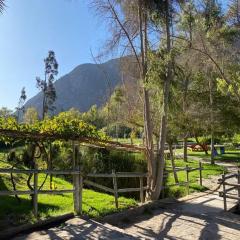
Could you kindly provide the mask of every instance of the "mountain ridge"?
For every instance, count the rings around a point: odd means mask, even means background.
[[[102,106],[108,99],[110,95],[114,89],[120,82],[120,59],[116,58],[100,64],[88,63],[81,64],[72,69],[73,70],[56,80],[54,84],[56,90],[57,98],[55,102],[55,109],[53,114],[57,114],[60,112],[69,110],[70,108],[74,108],[79,110],[83,112],[88,111],[92,105]],[[25,109],[32,107],[36,108],[40,116],[41,115],[42,109],[42,100],[43,96],[42,92],[40,92],[34,96],[27,101],[25,105]]]

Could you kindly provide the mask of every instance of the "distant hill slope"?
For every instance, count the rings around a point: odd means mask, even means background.
[[[120,59],[114,59],[109,61],[102,64],[83,64],[78,66],[72,71],[59,79],[55,82],[55,86],[57,95],[57,99],[55,103],[56,110],[53,112],[56,114],[62,111],[66,111],[73,107],[82,111],[87,111],[92,105],[96,104],[98,107],[104,104],[108,99],[109,95],[120,81]],[[27,101],[24,108],[34,107],[38,110],[39,114],[42,112],[42,93],[38,93],[37,95]]]

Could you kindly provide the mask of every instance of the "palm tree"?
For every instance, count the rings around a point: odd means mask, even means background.
[[[0,13],[2,13],[6,5],[5,4],[5,0],[0,0]]]

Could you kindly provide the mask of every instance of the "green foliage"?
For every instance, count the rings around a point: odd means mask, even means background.
[[[94,126],[87,123],[79,119],[75,118],[70,119],[67,112],[63,112],[51,119],[45,119],[42,121],[35,122],[31,124],[25,123],[17,123],[16,119],[12,117],[4,118],[0,118],[0,129],[7,130],[15,130],[19,132],[19,136],[22,132],[35,133],[53,135],[60,135],[66,138],[74,136],[77,137],[86,137],[102,139],[107,139],[107,137],[104,133],[97,130]],[[3,137],[1,138],[5,140],[10,140]]]
[[[26,195],[20,196],[21,202],[20,204],[13,196],[0,196],[0,228],[8,227],[16,225],[38,221],[39,219],[35,219],[32,212],[33,210],[30,197]],[[124,197],[119,197],[119,209],[115,208],[114,196],[108,194],[96,192],[89,189],[83,189],[83,213],[91,217],[98,218],[108,214],[122,210],[136,205],[138,203],[133,199],[128,199]],[[40,220],[41,219],[45,219],[51,216],[56,216],[67,213],[73,212],[73,194],[44,195],[46,194],[38,196]],[[71,183],[60,177],[53,177],[53,184],[56,189],[72,189],[73,187]],[[0,190],[8,190],[12,189],[10,178],[5,174],[0,174]],[[18,174],[14,176],[18,190],[26,190],[26,175],[22,174]],[[12,166],[3,160],[3,154],[0,152],[0,168],[8,168]],[[45,174],[39,174],[39,185],[45,180]],[[44,186],[45,190],[49,189],[50,184],[49,177]]]
[[[232,139],[233,144],[240,144],[240,134],[236,134],[238,133],[234,134],[234,135]]]

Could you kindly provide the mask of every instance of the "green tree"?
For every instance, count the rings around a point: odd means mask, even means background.
[[[5,0],[0,0],[0,13],[2,13],[6,6],[5,4]]]
[[[44,119],[46,115],[49,111],[53,111],[54,109],[54,103],[56,99],[56,91],[54,85],[55,77],[58,73],[58,64],[55,55],[54,51],[49,51],[47,58],[44,59],[45,67],[44,78],[43,80],[39,77],[36,78],[37,84],[37,88],[41,91],[43,96],[42,105],[42,119]]]
[[[24,86],[21,91],[21,93],[18,104],[17,109],[16,107],[17,113],[17,121],[19,122],[21,114],[21,112],[23,116],[25,109],[24,105],[27,98],[25,88]]]
[[[39,119],[38,113],[36,109],[34,107],[31,107],[27,108],[25,112],[23,117],[24,123],[31,124],[32,124],[36,123]]]

